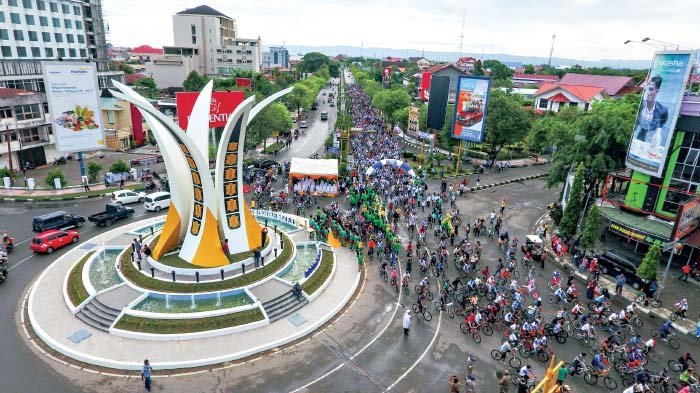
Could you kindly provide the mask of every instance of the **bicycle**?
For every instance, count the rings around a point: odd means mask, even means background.
[[[387,269],[384,267],[380,266],[379,269],[379,274],[382,279],[386,282],[388,282],[388,276]]]
[[[465,323],[463,322],[461,323],[460,324],[460,329],[463,334],[471,334],[474,341],[477,344],[481,342],[481,335],[480,335],[478,326],[469,326]]]
[[[412,306],[413,312],[418,315],[422,316],[424,320],[428,321],[432,320],[432,314],[428,311],[426,307],[420,307],[415,302]]]
[[[452,302],[445,304],[440,300],[439,300],[434,303],[434,306],[437,312],[444,311],[446,311],[448,316],[453,319],[455,315],[455,310]]]
[[[671,313],[670,318],[671,321],[675,321],[680,317],[684,318],[685,319],[678,310],[676,310]]]
[[[513,351],[509,351],[510,357],[508,358],[508,353],[506,353],[505,357],[509,359],[506,361],[511,368],[518,369],[522,366],[522,361],[516,357]],[[491,356],[494,360],[498,361],[502,361],[506,362],[504,358],[504,355],[499,349],[495,349],[491,351]]]
[[[667,334],[666,342],[667,341],[670,347],[674,349],[679,349],[680,345],[679,341],[677,340],[675,331],[672,331]],[[661,331],[658,329],[653,329],[651,332],[652,337],[653,337],[657,339],[661,338]]]
[[[600,377],[603,377],[603,382],[606,387],[610,390],[615,390],[618,385],[614,379],[608,375],[610,371],[610,369],[601,372],[597,372],[584,363],[582,363],[576,371],[571,363],[566,363],[565,367],[570,370],[570,375],[574,376],[577,375],[582,375],[585,382],[590,385],[596,385]]]
[[[648,301],[651,306],[655,308],[659,308],[662,306],[662,302],[659,300],[653,297],[652,298],[648,298],[646,294],[642,292],[633,300],[637,303],[644,305],[644,303]]]
[[[511,382],[515,387],[519,386],[520,382],[521,381],[525,379],[526,378],[519,375],[515,375],[511,377]],[[535,382],[531,379],[527,379],[526,383],[527,387],[527,392],[531,392],[535,387],[536,386]]]
[[[390,281],[390,285],[395,287],[395,289],[397,293],[399,292],[398,279],[393,277],[391,277]]]
[[[433,299],[433,295],[430,291],[429,286],[425,287],[419,284],[415,285],[414,290],[416,294],[424,294],[425,296],[428,300],[432,300]]]

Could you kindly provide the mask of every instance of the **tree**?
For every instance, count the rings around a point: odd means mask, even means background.
[[[213,85],[214,90],[220,91],[225,90],[231,90],[236,89],[236,82],[235,78],[215,78],[214,81],[214,87]]]
[[[402,88],[393,88],[395,89],[377,91],[372,100],[372,105],[382,111],[382,112],[386,120],[391,120],[394,112],[403,108],[407,108],[411,101],[410,95]]]
[[[63,173],[60,169],[51,169],[47,174],[47,175],[44,180],[47,185],[51,188],[56,188],[54,183],[54,179],[58,178],[59,179],[62,186],[62,187],[67,185],[67,182],[65,177]]]
[[[186,91],[194,91],[199,92],[206,84],[209,79],[201,75],[195,71],[191,71],[187,76],[183,83],[183,89]]]
[[[637,275],[644,280],[650,281],[656,277],[660,262],[661,256],[661,246],[655,243],[649,249],[645,255],[642,261],[637,269]]]
[[[589,210],[584,227],[581,239],[581,245],[584,251],[589,250],[594,250],[595,242],[598,236],[599,211],[597,205],[593,204]]]
[[[133,74],[134,72],[133,68],[128,64],[123,62],[119,64],[119,70],[124,72],[126,74]]]
[[[473,75],[479,76],[483,76],[484,74],[483,66],[481,61],[479,60],[477,60],[475,64],[474,68],[471,73]]]
[[[13,175],[11,171],[6,167],[2,167],[4,168],[0,168],[0,178],[9,177],[13,177]]]
[[[97,182],[98,177],[100,172],[103,168],[102,165],[99,164],[91,160],[88,164],[87,169],[89,177],[90,182],[93,183]]]
[[[510,79],[513,75],[513,70],[512,70],[504,64],[497,60],[485,60],[482,66],[490,71],[490,75],[493,79],[502,80]]]
[[[311,52],[304,55],[301,62],[298,64],[298,68],[301,72],[308,73],[313,73],[320,70],[322,66],[330,64],[330,60],[329,57],[319,52]]]
[[[486,120],[486,140],[491,146],[489,153],[489,159],[493,162],[497,157],[501,149],[506,145],[522,141],[529,132],[531,125],[531,121],[526,112],[522,107],[517,96],[511,94],[500,90],[491,90],[488,106],[488,112]]]
[[[300,108],[307,108],[311,106],[314,102],[315,96],[314,92],[305,84],[301,83],[297,83],[292,91],[286,96],[286,100],[289,104],[291,110],[295,111],[299,114]]]
[[[130,168],[128,164],[126,164],[123,160],[119,160],[110,166],[110,172],[113,173],[122,173],[129,172]]]
[[[147,78],[143,78],[138,80],[135,84],[136,90],[141,92],[144,95],[149,98],[156,98],[158,95],[158,90],[155,81],[151,76]]]
[[[524,73],[527,74],[535,74],[535,69],[533,65],[531,64],[526,64],[524,67]]]
[[[562,236],[568,239],[576,233],[578,222],[583,206],[583,187],[584,183],[585,167],[583,163],[580,163],[575,170],[573,183],[569,192],[569,196],[564,210],[564,214],[560,222],[559,231]]]
[[[273,131],[283,132],[291,129],[292,125],[290,114],[284,104],[278,103],[272,103],[264,109],[256,116],[248,127],[248,136],[253,137],[245,139],[247,143],[250,138],[252,147],[270,137]]]

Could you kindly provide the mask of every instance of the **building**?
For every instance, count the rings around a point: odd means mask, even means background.
[[[474,69],[479,60],[473,57],[465,56],[466,57],[462,57],[454,64],[465,72],[471,73]]]
[[[211,76],[226,76],[231,75],[237,70],[246,70],[256,72],[260,72],[262,65],[262,47],[260,38],[254,39],[239,37],[237,33],[236,21],[222,13],[205,5],[185,10],[173,15],[174,45],[164,47],[164,55],[176,55],[193,58],[194,70],[201,74]]]
[[[165,89],[178,87],[182,87],[183,82],[191,71],[198,71],[195,62],[194,56],[171,55],[167,55],[156,56],[152,57],[150,62],[145,63],[146,68],[144,74],[153,78],[156,84],[159,89]]]
[[[50,116],[46,94],[42,92],[5,88],[0,88],[0,167],[12,168],[16,171],[20,170],[22,165],[28,162],[36,166],[52,162],[57,155],[55,148]]]
[[[567,73],[561,79],[559,83],[566,85],[591,86],[600,87],[604,89],[607,96],[618,98],[627,94],[632,94],[642,91],[641,87],[636,86],[633,78],[624,76],[599,75]]]
[[[531,74],[515,73],[512,78],[513,86],[518,87],[523,87],[527,85],[535,85],[539,87],[546,82],[553,83],[558,83],[560,78],[556,75],[545,75]]]
[[[567,85],[562,83],[544,83],[535,93],[533,97],[535,100],[535,110],[559,112],[562,108],[566,106],[579,108],[585,110],[589,110],[592,102],[599,101],[607,96],[603,87]]]
[[[424,74],[430,74],[431,78],[433,75],[442,76],[448,76],[450,80],[448,98],[448,102],[454,102],[457,83],[459,76],[464,76],[468,74],[454,64],[450,63],[444,63],[442,64],[436,64],[421,72],[414,74],[417,81],[416,86],[423,87],[422,80]],[[423,96],[420,93],[419,96]]]
[[[142,45],[126,51],[129,61],[135,61],[143,64],[144,63],[151,60],[151,57],[162,55],[164,54],[163,48],[154,48],[148,45]]]
[[[270,47],[269,51],[263,52],[262,57],[262,65],[263,69],[267,70],[274,69],[289,69],[289,54],[287,49],[283,47]]]
[[[423,57],[411,57],[410,56],[409,61],[416,64],[417,65],[419,69],[424,70],[428,68],[432,65],[432,62],[431,62]]]
[[[144,143],[146,126],[140,113],[127,101],[115,98],[108,93],[107,96],[100,97],[100,108],[104,125],[106,147],[111,150],[122,151],[127,150],[134,146],[139,146]]]

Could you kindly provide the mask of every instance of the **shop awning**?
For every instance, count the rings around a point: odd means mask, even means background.
[[[609,230],[620,235],[633,240],[648,244],[658,243],[662,246],[671,241],[672,225],[657,220],[634,214],[616,208],[606,207],[599,207],[600,214],[606,219],[610,221]]]

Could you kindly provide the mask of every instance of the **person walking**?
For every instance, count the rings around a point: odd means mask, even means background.
[[[562,365],[557,374],[557,379],[556,383],[561,387],[569,373],[569,369],[564,365]]]
[[[450,393],[458,393],[460,392],[459,388],[461,383],[458,376],[454,375],[449,378],[448,383],[448,384],[450,388]]]
[[[616,283],[615,293],[619,295],[622,294],[623,285],[626,283],[626,278],[625,276],[622,272],[617,275],[615,279]]]
[[[144,365],[142,366],[141,377],[143,382],[144,380],[144,386],[146,390],[151,391],[151,379],[153,371],[152,367],[151,367],[148,359],[144,359]]]
[[[690,262],[687,262],[683,267],[682,265],[681,272],[682,274],[677,278],[682,281],[688,282],[688,278],[690,273],[692,269],[690,265]]]
[[[510,384],[511,384],[511,381],[508,369],[505,369],[501,378],[499,381],[499,393],[508,393]]]
[[[409,332],[412,322],[411,311],[407,310],[404,315],[402,324],[405,337],[406,336],[408,336]]]
[[[84,178],[83,183],[84,191],[87,192],[91,191],[90,190],[90,188],[87,180],[85,179]]]

